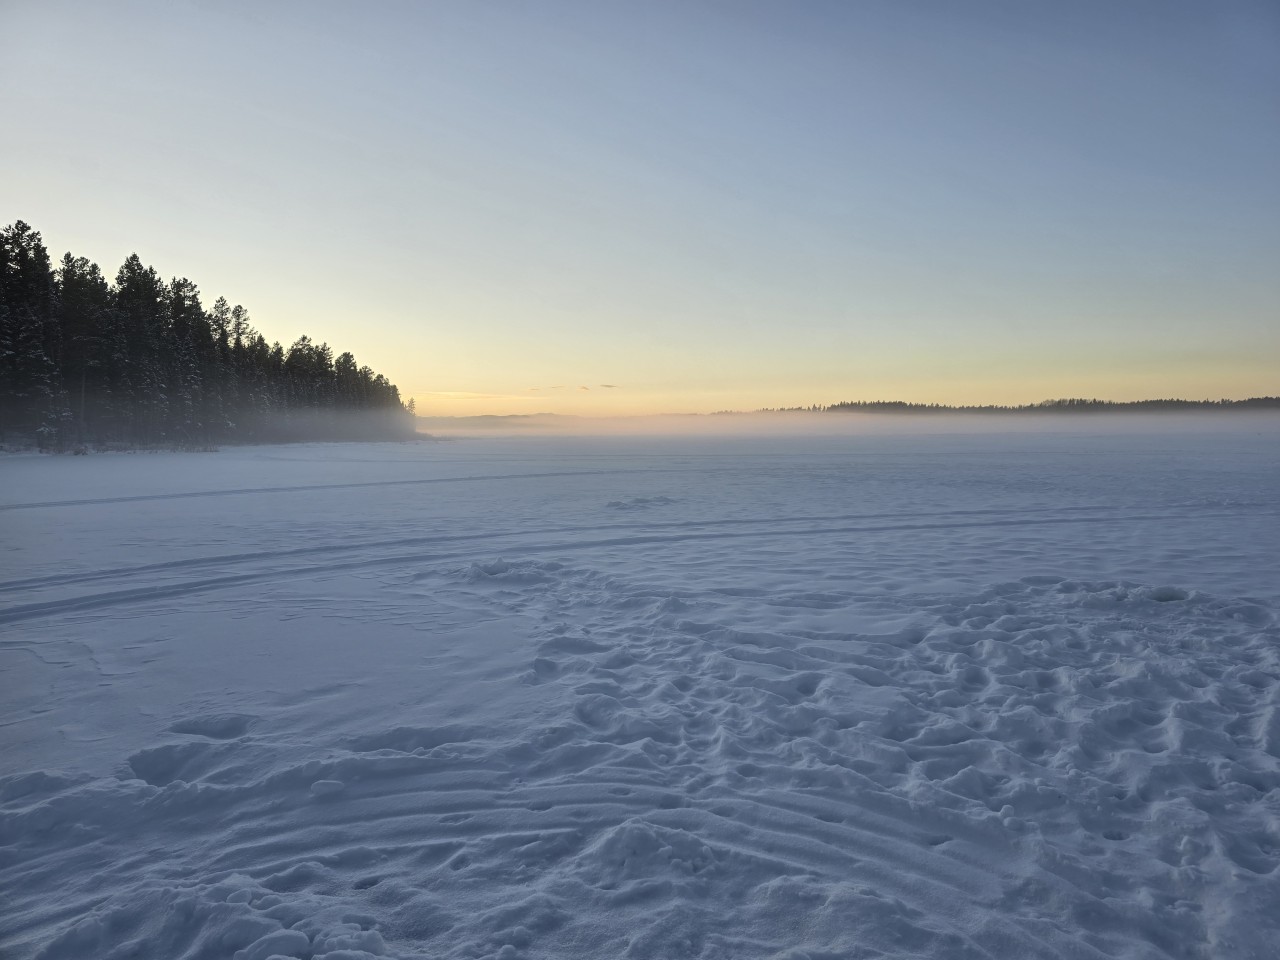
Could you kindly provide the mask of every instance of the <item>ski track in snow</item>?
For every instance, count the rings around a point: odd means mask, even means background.
[[[149,708],[150,734],[118,755],[115,775],[7,763],[0,790],[0,956],[19,958],[550,958],[1270,958],[1280,924],[1280,629],[1271,600],[1152,580],[1065,576],[1076,538],[1107,535],[1113,552],[1178,554],[1160,538],[1202,537],[1193,547],[1212,557],[1214,532],[1243,522],[1274,550],[1276,502],[1254,488],[1228,502],[1191,483],[1144,510],[1124,501],[839,512],[842,489],[814,481],[787,515],[733,516],[709,508],[680,468],[630,483],[608,470],[554,474],[592,484],[593,501],[522,473],[524,511],[487,518],[487,500],[443,505],[430,533],[403,537],[311,535],[303,547],[240,550],[141,563],[145,548],[59,572],[56,553],[0,581],[0,653],[36,656],[55,693],[29,715],[7,710],[0,730],[25,728],[50,710],[67,731],[97,686],[145,702],[149,677],[184,637],[217,630],[226,659],[244,658],[244,688],[191,698],[186,710]],[[278,631],[303,645],[314,626],[318,661],[401,629],[428,658],[404,659],[327,685],[254,645]],[[938,582],[924,572],[935,550],[956,551],[945,565],[982,573],[987,554],[1006,549],[1020,577]],[[275,535],[247,517],[241,544],[268,547]],[[113,497],[83,510],[153,509],[139,497]],[[74,690],[55,680],[85,668]]]
[[[111,504],[216,497],[230,497],[261,494],[311,493],[321,491],[331,491],[454,483],[477,483],[487,481],[540,480],[570,477],[599,476],[614,473],[633,473],[633,470],[547,471],[531,473],[474,475],[344,483],[268,486],[141,495],[0,504],[0,511],[99,506]]]
[[[450,558],[465,555],[454,551],[430,553],[384,553],[386,547],[499,539],[522,539],[528,534],[511,532],[507,533],[400,539],[371,544],[327,546],[216,558],[206,558],[71,575],[58,575],[0,584],[0,592],[79,584],[107,579],[131,579],[141,573],[161,573],[194,566],[254,567],[249,571],[168,583],[153,583],[148,586],[0,607],[0,625],[57,613],[127,604],[140,600],[175,597],[262,581]],[[790,529],[785,531],[786,538],[883,533],[910,533],[915,531],[985,527],[1014,527],[1163,520],[1164,514],[1147,515],[968,520]],[[524,553],[564,553],[579,550],[661,543],[673,544],[694,541],[776,538],[780,533],[775,529],[749,531],[654,534],[516,544],[515,548]],[[262,567],[261,560],[295,556],[355,552],[374,548],[376,556],[300,566]],[[604,527],[535,530],[536,534],[613,532],[636,527],[612,525]],[[738,525],[754,521],[719,521]],[[687,529],[697,523],[672,524]],[[1207,513],[1201,519],[1211,519],[1217,514]]]

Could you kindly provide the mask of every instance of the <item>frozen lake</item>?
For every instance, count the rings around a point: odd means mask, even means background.
[[[762,437],[492,438],[438,442],[229,448],[216,453],[0,458],[0,954],[7,958],[597,958],[1270,958],[1280,925],[1280,417],[1058,426],[1049,432]]]

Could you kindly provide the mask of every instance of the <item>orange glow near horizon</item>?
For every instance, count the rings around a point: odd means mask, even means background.
[[[0,78],[11,150],[0,152],[0,208],[41,232],[55,261],[65,250],[97,262],[108,279],[133,251],[166,278],[191,277],[209,307],[218,296],[246,306],[262,335],[287,346],[304,333],[388,377],[426,415],[709,413],[878,399],[950,404],[1028,404],[1051,398],[1239,398],[1280,393],[1280,128],[1273,115],[1280,74],[1271,12],[1077,5],[978,4],[961,17],[945,5],[827,4],[799,13],[788,5],[500,4],[326,5],[322,16],[303,4],[166,4],[144,0],[124,12],[97,4],[31,3],[0,6]]]
[[[608,388],[583,384],[513,392],[452,392],[401,390],[404,398],[414,397],[419,415],[436,417],[526,415],[544,413],[590,417],[645,416],[671,414],[706,414],[723,411],[749,411],[829,405],[846,401],[889,401],[956,406],[1026,405],[1057,398],[1081,398],[1127,402],[1152,399],[1220,400],[1280,395],[1280,382],[1266,363],[1258,362],[1255,369],[1224,376],[1220,371],[1184,371],[1179,377],[1154,372],[1148,375],[1059,377],[1045,379],[1030,377],[986,383],[976,379],[941,383],[916,380],[864,382],[861,388],[803,384],[770,392],[743,388],[707,392],[689,389],[662,392],[628,388],[621,384]]]

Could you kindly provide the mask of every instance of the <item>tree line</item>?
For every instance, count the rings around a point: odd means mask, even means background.
[[[1280,409],[1280,397],[1259,397],[1240,400],[1221,399],[1217,400],[1155,399],[1135,401],[1114,401],[1074,398],[1053,399],[1025,405],[974,405],[966,406],[912,403],[899,401],[846,401],[815,409],[834,412],[887,413],[1095,413],[1218,410],[1245,410]]]
[[[92,445],[202,447],[225,441],[246,442],[407,437],[413,435],[412,401],[403,405],[397,387],[346,352],[335,356],[328,345],[302,336],[286,349],[254,329],[247,310],[220,297],[206,310],[196,285],[186,277],[165,281],[135,253],[127,258],[111,283],[96,264],[68,252],[53,266],[39,232],[20,220],[0,231],[0,439],[34,441],[44,450]]]

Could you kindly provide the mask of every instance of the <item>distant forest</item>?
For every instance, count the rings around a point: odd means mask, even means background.
[[[269,342],[252,326],[247,310],[220,297],[206,311],[196,285],[186,278],[165,281],[135,254],[128,257],[110,284],[95,263],[68,253],[53,267],[40,234],[19,220],[0,231],[0,442],[36,443],[41,449],[86,449],[91,446],[200,448],[223,442],[405,438],[413,435],[412,400],[406,408],[396,386],[345,351],[335,357],[330,347],[302,336],[287,348]]]
[[[1054,399],[1026,405],[1004,405],[960,406],[910,403],[898,401],[843,402],[815,409],[832,412],[883,413],[1098,413],[1215,410],[1247,410],[1280,409],[1280,397],[1261,397],[1241,400],[1209,400],[1159,399],[1123,402],[1088,399]]]
[[[1022,414],[1159,412],[1280,410],[1280,397],[1260,397],[1240,400],[1216,400],[1159,399],[1123,402],[1092,399],[1053,399],[1027,405],[967,405],[925,404],[900,401],[847,401],[834,404],[779,408],[764,408],[758,413],[827,413],[918,414]],[[717,415],[734,414],[738,411],[718,411]]]

